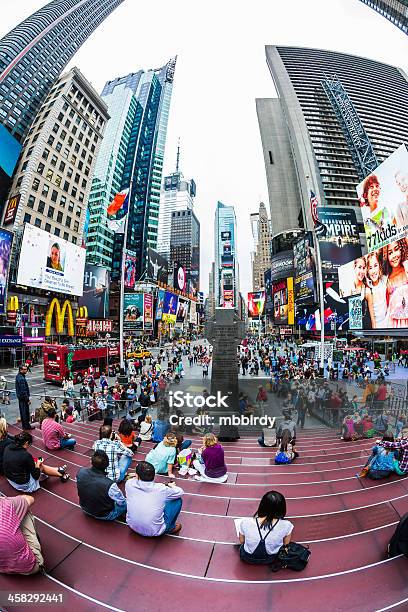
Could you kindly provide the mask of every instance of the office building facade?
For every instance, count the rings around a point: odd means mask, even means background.
[[[15,137],[18,141],[22,142],[46,97],[56,80],[78,49],[113,10],[114,11],[124,0],[52,0],[15,27],[0,40],[0,121]]]
[[[200,288],[200,224],[192,209],[188,209],[173,211],[171,217],[170,252],[170,258],[171,268],[177,262],[183,266],[186,272],[187,286],[187,292],[192,295],[196,296]]]
[[[376,11],[392,23],[406,34],[408,34],[408,0],[360,0],[365,4]]]
[[[109,115],[105,103],[78,69],[74,68],[59,78],[50,91],[27,136],[13,180],[10,197],[19,197],[19,202],[12,225],[2,218],[3,225],[19,234],[22,230],[25,223],[29,223],[65,240],[81,246],[86,215],[86,208],[96,160]]]
[[[233,206],[227,205],[218,201],[215,214],[214,237],[215,246],[214,287],[214,295],[215,307],[238,308],[239,283],[239,271],[236,240],[237,234],[237,228],[235,210]]]
[[[264,273],[270,268],[271,262],[270,252],[271,240],[271,235],[270,222],[265,204],[262,201],[259,206],[259,211],[253,215],[251,215],[251,221],[254,238],[255,249],[253,254],[252,263],[252,285],[253,291],[259,291],[264,288]],[[256,225],[254,221],[255,214],[257,218]]]
[[[341,206],[354,207],[359,219],[361,218],[355,187],[362,179],[404,142],[408,142],[408,81],[406,75],[398,68],[367,59],[330,51],[292,47],[267,46],[266,51],[267,62],[279,96],[281,118],[286,126],[290,151],[281,148],[275,140],[270,144],[273,165],[278,161],[279,168],[286,165],[293,181],[293,192],[299,191],[299,204],[292,203],[292,210],[287,209],[288,202],[279,203],[270,192],[273,234],[277,233],[275,228],[276,206],[281,217],[280,231],[295,229],[293,225],[298,218],[297,226],[311,227],[312,222],[310,212],[310,191],[314,191],[321,206]]]
[[[196,195],[196,185],[194,179],[185,179],[182,173],[178,170],[170,174],[164,178],[160,201],[157,249],[159,253],[169,261],[170,261],[171,230],[173,214],[175,212],[186,210],[192,211],[194,206],[194,199]]]

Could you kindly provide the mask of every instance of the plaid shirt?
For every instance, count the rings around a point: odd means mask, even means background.
[[[107,477],[115,481],[120,476],[119,461],[119,455],[126,455],[131,457],[133,456],[133,452],[119,441],[114,441],[105,438],[96,441],[93,446],[93,450],[102,450],[108,455],[109,463],[107,470]]]
[[[400,441],[392,442],[382,442],[382,446],[385,448],[398,449],[402,449],[402,457],[399,462],[399,466],[400,470],[408,473],[408,439],[401,439]]]

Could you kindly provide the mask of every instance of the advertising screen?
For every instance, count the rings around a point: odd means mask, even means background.
[[[319,240],[322,269],[325,273],[335,272],[339,266],[361,256],[361,248],[357,220],[354,210],[338,207],[323,207],[319,208],[319,221],[326,227],[325,235],[319,236]]]
[[[124,285],[125,289],[134,289],[135,285],[136,277],[136,264],[137,260],[136,253],[130,251],[126,252],[125,260],[124,281]]]
[[[8,225],[14,223],[20,199],[20,193],[11,197],[7,202],[4,216],[3,225]]]
[[[178,296],[170,292],[166,291],[164,296],[163,309],[162,320],[169,323],[175,323],[177,314],[178,304]]]
[[[179,322],[184,322],[187,316],[189,308],[189,301],[179,298],[177,313],[177,319],[175,319]]]
[[[12,176],[21,150],[22,146],[1,123],[0,125],[0,168],[10,177]]]
[[[156,321],[160,321],[162,320],[165,291],[159,288],[157,296],[156,308],[155,319]]]
[[[274,322],[279,325],[285,324],[290,325],[294,325],[294,298],[293,277],[288,277],[290,278],[280,280],[272,283],[273,309]]]
[[[145,293],[144,296],[144,327],[145,331],[151,331],[153,328],[153,297],[151,293]]]
[[[174,281],[173,284],[174,288],[180,291],[184,292],[186,288],[186,273],[185,269],[179,262],[175,262],[174,267],[173,277]]]
[[[148,248],[147,255],[147,275],[149,279],[160,282],[167,285],[168,279],[168,261],[152,248]]]
[[[195,301],[191,301],[190,304],[189,318],[189,322],[194,325],[196,325],[197,321],[197,305]]]
[[[231,235],[232,235],[231,231],[222,231],[221,234],[221,240],[224,241],[230,241],[231,239]]]
[[[143,329],[144,309],[144,295],[141,293],[137,293],[133,294],[124,294],[124,329],[130,331]]]
[[[234,293],[233,289],[224,289],[223,292],[223,306],[225,307],[232,308],[234,305]]]
[[[363,316],[362,301],[360,296],[356,297],[351,297],[349,300],[349,330],[361,330],[363,322]]]
[[[349,330],[349,306],[348,301],[341,297],[339,293],[339,286],[337,282],[328,281],[324,283],[324,306],[325,304],[324,317],[325,331],[330,335],[330,331],[334,335],[335,330],[342,332]],[[321,329],[320,310],[312,306],[302,306],[297,308],[296,325],[308,331],[316,331]]]
[[[86,250],[29,224],[26,223],[21,247],[17,279],[17,284],[50,291],[82,296],[83,292],[83,282]]]
[[[254,292],[248,293],[248,315],[253,318],[262,316],[264,314],[265,302],[265,291],[260,291],[258,292]]]
[[[88,311],[88,318],[104,319],[109,317],[109,297],[110,273],[106,268],[97,266],[92,264],[86,263],[84,272],[83,295],[78,300],[79,306],[85,306]]]
[[[362,300],[363,318],[363,329],[408,328],[408,246],[405,238],[390,243],[384,247],[357,259],[339,269],[339,281],[342,296],[360,296]]]
[[[295,276],[294,280],[295,300],[298,305],[310,304],[314,303],[316,299],[315,288],[315,266],[313,244],[311,235],[306,235],[296,242],[293,247],[294,259],[294,270]]]
[[[271,256],[271,276],[273,281],[288,277],[293,276],[293,255],[292,251],[285,251]]]
[[[12,241],[13,241],[13,234],[6,230],[0,230],[0,314],[6,314],[7,304],[7,291],[10,261]]]
[[[370,252],[378,249],[390,243],[400,239],[408,235],[408,151],[405,145],[402,145],[381,164],[363,181],[357,187],[357,194],[359,198],[364,224],[368,250]],[[354,258],[350,257],[348,261]]]
[[[273,316],[273,303],[272,286],[271,269],[268,269],[264,274],[265,298],[265,314],[268,316]]]

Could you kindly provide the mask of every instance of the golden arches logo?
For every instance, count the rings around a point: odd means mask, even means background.
[[[64,322],[66,314],[67,316],[67,336],[75,336],[73,315],[71,303],[66,299],[61,309],[59,299],[54,298],[49,305],[46,316],[45,336],[51,336],[51,327],[54,311],[56,309],[55,328],[57,334],[62,334],[64,329]]]
[[[87,319],[88,317],[88,311],[86,306],[80,306],[78,312],[78,316],[79,318],[83,318]]]
[[[19,307],[19,301],[17,296],[12,296],[9,298],[8,309],[10,311],[18,311]]]

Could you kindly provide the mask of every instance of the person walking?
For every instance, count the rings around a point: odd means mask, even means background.
[[[20,416],[23,430],[32,430],[35,428],[30,425],[30,416],[29,405],[31,404],[30,397],[30,392],[28,384],[26,378],[27,369],[26,365],[20,365],[18,373],[15,380],[16,394],[18,399]]]

